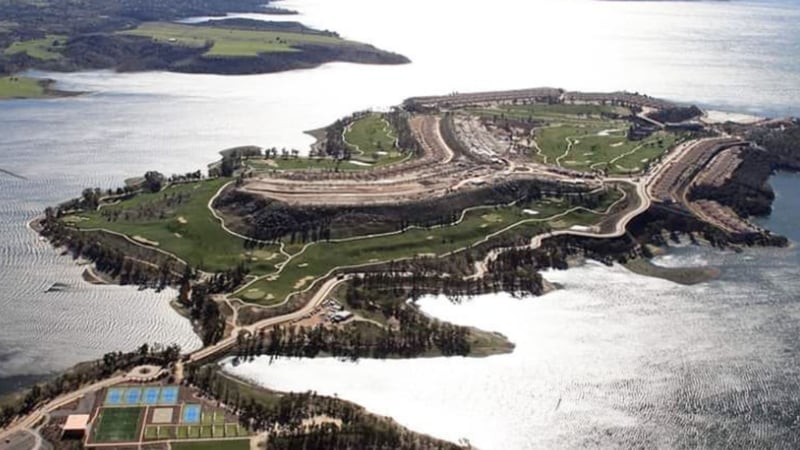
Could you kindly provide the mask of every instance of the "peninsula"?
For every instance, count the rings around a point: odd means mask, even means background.
[[[293,12],[264,5],[264,0],[221,0],[156,2],[111,0],[92,0],[81,2],[70,2],[67,7],[60,1],[20,1],[0,0],[0,78],[0,98],[42,97],[56,92],[37,88],[36,81],[23,78],[19,75],[29,69],[68,72],[82,70],[112,69],[119,71],[164,71],[215,74],[259,74],[314,67],[324,63],[337,61],[371,64],[403,64],[409,62],[404,56],[378,49],[370,45],[343,39],[335,32],[312,29],[297,22],[283,20]],[[279,20],[269,21],[224,17],[228,13],[254,13],[271,14]],[[182,20],[192,16],[217,16],[221,18],[197,23],[186,23]]]
[[[338,399],[264,391],[230,376],[217,363],[224,358],[238,362],[261,354],[272,357],[405,358],[441,355],[477,357],[513,351],[513,343],[497,333],[440,322],[420,313],[414,301],[424,294],[443,294],[455,300],[492,291],[536,296],[552,289],[538,272],[547,268],[564,268],[579,258],[632,264],[638,270],[656,248],[681,235],[716,246],[787,245],[787,240],[753,224],[747,217],[768,212],[772,198],[766,179],[776,169],[799,169],[800,122],[794,119],[764,120],[752,124],[706,123],[702,109],[634,93],[583,93],[550,88],[410,98],[387,113],[360,111],[327,126],[307,156],[297,150],[246,146],[225,150],[209,170],[170,176],[151,171],[115,190],[87,188],[80,197],[49,209],[30,226],[66,252],[95,262],[88,276],[96,281],[156,288],[177,287],[175,306],[193,322],[205,347],[185,356],[176,348],[143,345],[137,352],[111,354],[28,391],[19,402],[2,409],[0,439],[46,439],[56,448],[117,448],[142,447],[203,448],[203,441],[213,440],[216,448],[249,448],[249,442],[269,442],[269,448],[455,448],[459,445],[420,436]],[[701,282],[705,277],[662,269],[653,274],[685,282]]]

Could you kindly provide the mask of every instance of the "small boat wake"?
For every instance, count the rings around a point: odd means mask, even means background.
[[[8,175],[15,178],[23,180],[27,180],[27,178],[23,176],[7,170],[0,168],[0,173]]]

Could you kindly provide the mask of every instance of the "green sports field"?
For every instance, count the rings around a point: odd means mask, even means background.
[[[170,447],[174,450],[249,450],[250,446],[250,442],[249,439],[239,439],[235,440],[227,440],[204,442],[173,442]]]
[[[142,408],[103,408],[94,432],[94,440],[97,442],[133,442],[139,440],[139,430],[142,419]]]

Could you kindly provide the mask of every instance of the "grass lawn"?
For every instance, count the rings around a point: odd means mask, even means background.
[[[233,439],[231,440],[226,440],[206,442],[187,442],[171,443],[171,448],[174,450],[249,450],[250,446],[250,439]]]
[[[175,437],[174,428],[170,426],[160,426],[159,428],[158,437],[161,439],[170,439]]]
[[[390,124],[379,113],[372,113],[353,122],[344,133],[345,140],[352,150],[354,159],[378,166],[391,164],[402,160],[407,156],[395,147],[396,132]]]
[[[81,213],[79,217],[74,216],[63,219],[82,229],[103,228],[118,232],[131,237],[137,236],[146,239],[150,244],[157,243],[157,247],[177,255],[194,266],[216,271],[231,268],[243,261],[248,262],[254,274],[273,272],[275,266],[282,258],[276,245],[250,251],[244,250],[244,240],[227,233],[207,208],[207,203],[229,179],[215,179],[195,183],[176,185],[154,194],[140,194],[119,204],[103,207],[109,211],[147,211],[158,210],[156,214],[149,214],[139,219],[126,219],[121,217],[113,221],[109,220],[99,212]],[[188,200],[173,206],[168,206],[163,203],[165,196],[180,194],[188,194]]]
[[[422,255],[438,256],[482,241],[486,236],[518,223],[531,223],[528,227],[511,229],[539,230],[548,219],[571,208],[569,204],[548,199],[543,199],[531,204],[509,207],[491,207],[469,211],[462,222],[457,225],[427,230],[414,229],[400,234],[341,242],[320,242],[308,247],[304,253],[294,258],[275,279],[261,279],[236,294],[241,300],[263,304],[274,304],[282,302],[291,292],[300,291],[308,287],[313,280],[323,276],[334,267],[373,263]],[[585,213],[593,220],[597,220],[597,213]],[[535,210],[537,215],[528,214],[524,210]],[[584,224],[583,218],[574,224]],[[257,299],[261,292],[265,297]],[[570,218],[570,224],[577,219]]]
[[[158,437],[158,427],[156,426],[147,426],[145,430],[145,439],[157,439]]]
[[[123,442],[138,441],[139,437],[138,433],[142,417],[142,408],[103,408],[97,425],[95,428],[94,437],[96,442]]]
[[[225,423],[225,413],[222,411],[216,411],[215,413],[214,420],[214,424],[220,425],[224,425]]]
[[[13,55],[26,52],[28,56],[43,60],[56,60],[63,57],[58,51],[61,44],[66,41],[66,36],[56,35],[47,35],[44,39],[40,39],[14,42],[3,52],[7,55]],[[52,45],[57,42],[60,45]]]
[[[355,43],[335,37],[312,34],[274,31],[233,29],[208,26],[198,26],[156,22],[151,22],[140,25],[137,29],[120,32],[126,34],[151,37],[155,40],[193,47],[204,47],[208,41],[213,44],[206,55],[213,56],[237,56],[254,57],[262,53],[285,52],[297,51],[296,45],[310,44],[323,45],[357,45]]]
[[[46,96],[44,88],[40,85],[38,80],[29,78],[14,76],[8,77],[0,77],[0,99],[21,98],[40,98]]]

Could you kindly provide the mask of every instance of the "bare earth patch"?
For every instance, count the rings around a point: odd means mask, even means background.
[[[177,219],[178,223],[179,223],[184,225],[188,223],[188,222],[183,216],[179,216]]]

